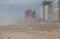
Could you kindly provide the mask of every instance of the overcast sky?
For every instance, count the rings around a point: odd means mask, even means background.
[[[39,11],[40,7],[40,4],[42,0],[0,0],[0,22],[1,26],[3,24],[8,24],[17,20],[17,19],[21,20],[24,19],[24,11],[27,9],[32,9],[36,11],[36,15],[38,19],[39,17],[40,9]]]

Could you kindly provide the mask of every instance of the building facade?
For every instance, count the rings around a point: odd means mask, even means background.
[[[54,13],[53,18],[55,22],[60,22],[60,0],[56,0],[53,4],[53,15]]]

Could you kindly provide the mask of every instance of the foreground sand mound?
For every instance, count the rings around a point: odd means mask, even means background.
[[[0,39],[60,39],[60,25],[59,27],[60,23],[59,25],[54,24],[56,25],[54,26],[53,27],[54,23],[53,25],[51,24],[46,25],[48,24],[41,25],[43,24],[39,25],[41,24],[37,25],[15,25],[3,26],[0,27]]]

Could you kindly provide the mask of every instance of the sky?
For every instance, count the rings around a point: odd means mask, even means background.
[[[16,22],[17,18],[19,20],[23,20],[24,18],[24,16],[25,10],[29,9],[33,10],[32,9],[36,11],[36,17],[39,18],[40,8],[40,2],[41,4],[42,0],[0,0],[0,25],[9,24]]]

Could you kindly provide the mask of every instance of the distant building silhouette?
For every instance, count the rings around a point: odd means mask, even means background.
[[[33,21],[34,21],[36,17],[36,13],[35,10],[26,10],[25,13],[25,22],[33,23]]]

